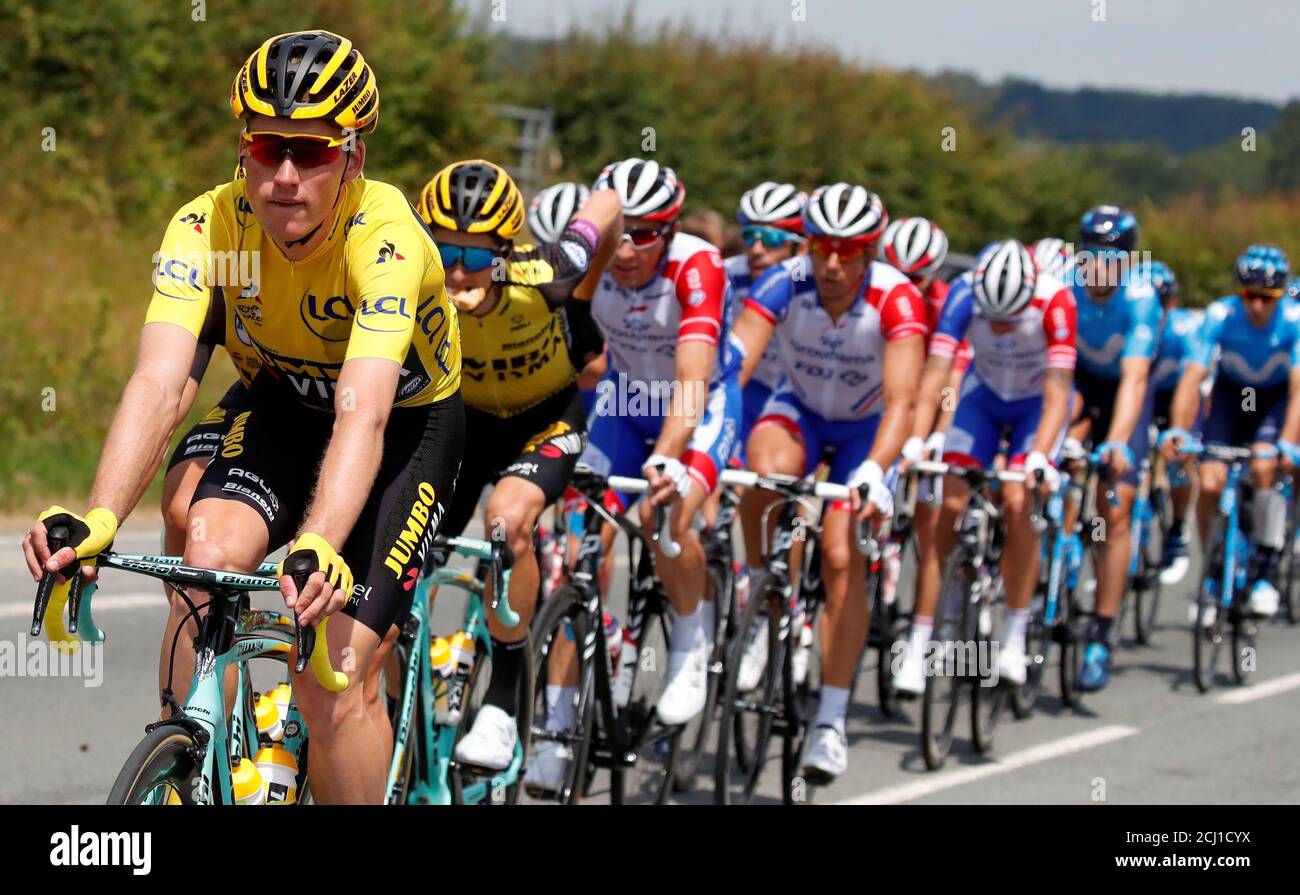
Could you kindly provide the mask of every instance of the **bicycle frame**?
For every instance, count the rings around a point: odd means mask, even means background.
[[[429,612],[430,594],[436,588],[451,586],[467,592],[469,600],[462,629],[474,639],[480,660],[491,657],[491,643],[484,600],[486,582],[457,568],[442,565],[421,578],[400,636],[408,644],[399,715],[385,791],[385,803],[448,805],[453,801],[449,783],[457,725],[436,723],[434,673],[430,663],[431,632]],[[463,789],[463,801],[474,804],[487,800],[495,792],[518,782],[525,757],[522,743],[517,742],[508,767]],[[494,561],[493,543],[450,537],[445,545],[464,557]],[[501,595],[496,595],[496,611],[503,624],[510,628],[518,624],[519,618],[508,606],[509,569],[503,569]],[[402,777],[408,750],[415,750],[422,775],[405,791]],[[412,729],[417,698],[419,702],[419,727]]]

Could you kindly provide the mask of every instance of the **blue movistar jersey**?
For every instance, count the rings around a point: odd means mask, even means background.
[[[1103,302],[1094,301],[1081,283],[1071,285],[1078,309],[1077,351],[1079,367],[1096,378],[1118,380],[1122,377],[1122,360],[1130,358],[1154,359],[1162,314],[1158,297],[1150,282],[1143,276],[1137,273],[1128,275],[1119,287]]]
[[[1204,316],[1204,312],[1179,307],[1173,309],[1166,314],[1160,333],[1156,358],[1150,377],[1152,383],[1157,391],[1167,391],[1176,387],[1186,361],[1195,345],[1196,335]]]
[[[1216,348],[1218,352],[1218,376],[1245,385],[1265,387],[1287,382],[1291,368],[1300,364],[1300,303],[1288,296],[1282,297],[1269,322],[1258,328],[1251,324],[1239,296],[1228,296],[1213,303],[1206,309],[1205,320],[1200,327],[1189,361],[1207,367],[1214,361]]]

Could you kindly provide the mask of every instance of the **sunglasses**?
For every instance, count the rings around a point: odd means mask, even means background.
[[[1127,250],[1110,247],[1084,245],[1076,255],[1076,263],[1081,263],[1089,256],[1093,256],[1100,260],[1106,261],[1127,260],[1131,254]]]
[[[1279,289],[1243,289],[1242,294],[1245,301],[1258,301],[1266,303],[1270,303],[1279,299],[1285,290]]]
[[[872,243],[857,242],[823,237],[812,237],[811,244],[814,253],[825,258],[833,254],[838,256],[841,262],[846,263],[856,261],[867,253],[873,247]]]
[[[457,263],[461,263],[468,272],[473,273],[485,270],[492,266],[496,258],[504,254],[505,248],[461,246],[439,243],[437,247],[445,270]]]
[[[792,242],[801,242],[803,238],[798,235],[772,227],[762,226],[748,226],[741,229],[741,239],[747,247],[753,247],[760,239],[765,249],[774,249]]]
[[[624,229],[623,238],[629,240],[637,250],[643,250],[652,246],[666,235],[671,228],[671,223],[657,228],[640,228],[628,227]]]
[[[278,167],[286,154],[292,158],[296,167],[306,169],[321,167],[336,162],[342,153],[341,147],[345,138],[303,134],[289,135],[265,131],[259,132],[242,132],[241,137],[248,146],[249,155],[260,164],[270,167]]]

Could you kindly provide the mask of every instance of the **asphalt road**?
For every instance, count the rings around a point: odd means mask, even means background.
[[[833,786],[809,790],[811,802],[1056,804],[1061,803],[1294,803],[1300,800],[1300,767],[1294,747],[1300,730],[1300,630],[1278,622],[1261,627],[1258,671],[1248,688],[1226,685],[1207,695],[1198,694],[1190,677],[1190,643],[1185,603],[1193,582],[1187,581],[1164,591],[1155,645],[1139,648],[1125,628],[1112,685],[1104,692],[1087,696],[1079,710],[1064,709],[1058,699],[1054,674],[1034,716],[1021,723],[1004,714],[991,755],[974,754],[963,723],[945,769],[926,772],[918,747],[917,704],[903,704],[903,718],[885,719],[875,706],[874,668],[865,668],[849,718],[850,767]],[[0,803],[102,803],[120,766],[157,712],[155,675],[164,606],[161,590],[145,579],[109,571],[94,604],[96,620],[108,635],[99,674],[92,677],[0,677],[0,709],[8,731],[0,742]],[[25,642],[34,589],[21,561],[17,535],[0,535],[0,649],[18,650]],[[157,550],[157,530],[128,528],[115,546],[125,553]],[[759,801],[780,801],[779,770],[775,762],[764,779]],[[435,612],[435,627],[452,630],[459,606],[448,599]],[[710,783],[703,775],[698,789],[682,801],[710,801]],[[592,800],[602,801],[606,777],[597,776]]]

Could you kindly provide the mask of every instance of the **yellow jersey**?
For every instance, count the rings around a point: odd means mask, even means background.
[[[503,417],[511,416],[537,404],[572,384],[577,375],[568,350],[568,332],[562,305],[586,274],[591,254],[591,246],[567,238],[562,242],[517,246],[507,260],[500,298],[484,316],[460,314],[462,346],[462,391],[467,406]]]
[[[421,406],[451,397],[460,387],[460,337],[457,314],[446,296],[441,260],[428,229],[401,192],[390,185],[358,178],[346,183],[324,241],[307,258],[291,262],[261,229],[247,200],[242,178],[220,186],[183,205],[174,215],[154,261],[154,290],[145,323],[166,322],[181,326],[196,336],[219,331],[242,376],[249,379],[260,367],[291,387],[303,404],[332,411],[333,393],[343,362],[356,356],[389,359],[402,366],[394,407]]]

